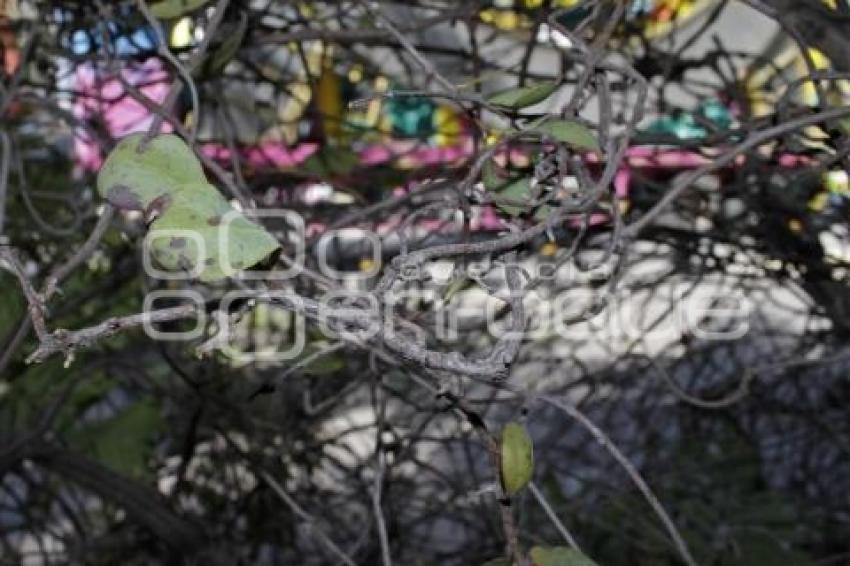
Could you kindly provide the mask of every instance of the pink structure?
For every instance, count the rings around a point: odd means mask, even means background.
[[[104,71],[85,63],[77,69],[75,78],[77,94],[73,109],[75,116],[82,121],[100,119],[111,136],[120,138],[132,133],[149,129],[153,117],[146,107],[127,94],[121,82]],[[359,150],[360,163],[366,167],[390,163],[405,169],[442,164],[447,165],[462,164],[474,151],[472,137],[467,137],[461,143],[446,147],[436,147],[412,140],[387,140],[383,143],[369,145]],[[624,161],[613,180],[616,197],[627,200],[633,172],[639,170],[649,174],[662,174],[697,168],[710,162],[711,158],[698,152],[650,146],[636,146],[628,149]],[[268,168],[282,170],[297,168],[320,149],[319,143],[307,142],[290,147],[278,142],[238,148],[240,161],[254,169]],[[121,67],[122,78],[156,103],[163,102],[172,80],[159,59],[151,58],[140,64]],[[75,139],[75,158],[78,167],[88,171],[98,171],[104,159],[102,148],[82,130]],[[503,220],[491,206],[484,206],[471,221],[472,230],[501,230],[506,228]],[[225,165],[229,164],[232,157],[230,148],[220,144],[207,143],[200,146],[203,154]],[[786,154],[779,156],[780,166],[792,168],[808,165],[812,160],[804,156]],[[519,149],[514,149],[500,159],[529,161],[527,153]],[[589,165],[601,165],[601,156],[595,153],[588,153],[584,158]],[[595,214],[590,220],[593,225],[609,221],[605,214]],[[392,230],[399,222],[390,222],[380,228],[382,232]],[[171,126],[165,121],[162,132],[172,131]],[[443,225],[438,222],[427,227],[439,230]],[[416,190],[399,187],[397,191]],[[735,164],[744,162],[742,155]],[[321,231],[322,226],[310,228]],[[422,222],[417,227],[426,227]]]
[[[105,71],[86,62],[77,68],[75,76],[75,88],[77,92],[73,108],[74,117],[84,122],[96,119],[102,121],[108,133],[115,138],[120,138],[135,132],[148,130],[154,117],[146,107],[126,93],[121,81]],[[123,79],[140,90],[145,96],[158,103],[163,101],[170,85],[170,78],[159,59],[151,58],[142,63],[134,65],[122,66],[120,72]],[[76,164],[85,170],[98,171],[104,159],[101,146],[82,128],[76,133],[74,146]],[[163,123],[162,132],[169,132],[173,129],[169,124]]]

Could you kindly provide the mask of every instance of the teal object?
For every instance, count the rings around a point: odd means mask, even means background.
[[[560,12],[557,18],[557,22],[569,29],[573,29],[593,13],[591,8],[583,5],[579,5],[574,7]],[[656,8],[656,0],[632,0],[629,4],[626,13],[626,18],[631,20],[648,15]]]
[[[651,133],[662,134],[673,136],[679,139],[697,139],[705,137],[707,133],[703,127],[697,124],[691,114],[683,114],[678,117],[664,116],[658,119],[649,126],[646,131]]]
[[[420,97],[399,97],[390,99],[387,104],[387,110],[394,134],[403,137],[428,137],[434,133],[432,118],[435,107],[434,103],[427,99]]]
[[[730,112],[720,101],[714,99],[701,102],[695,113],[682,113],[676,116],[662,116],[651,124],[646,131],[652,133],[674,136],[679,139],[702,139],[708,135],[706,128],[699,124],[695,118],[695,114],[707,120],[721,130],[727,130],[732,124],[732,116]]]
[[[728,129],[732,123],[732,117],[729,109],[716,99],[701,102],[699,109],[700,114],[714,124],[720,129]]]

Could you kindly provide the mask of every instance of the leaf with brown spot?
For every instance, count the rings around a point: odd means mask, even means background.
[[[141,198],[134,190],[127,186],[122,184],[117,184],[110,187],[107,192],[106,199],[117,208],[132,210],[140,210],[144,207]]]
[[[116,207],[125,209],[146,210],[156,199],[169,194],[174,186],[195,183],[206,183],[206,179],[200,163],[189,147],[177,136],[168,134],[155,137],[140,151],[139,146],[144,137],[141,132],[123,138],[115,147],[105,161],[98,175],[97,184],[98,192]]]
[[[150,227],[151,250],[158,263],[167,270],[192,272],[197,269],[202,280],[215,280],[234,275],[243,268],[251,267],[264,259],[277,249],[278,243],[267,231],[230,207],[226,200],[209,184],[178,186],[174,192],[174,202]],[[184,237],[185,245],[178,247],[169,244],[175,231],[191,231],[195,237]],[[218,223],[210,224],[207,219],[217,217]]]
[[[101,195],[119,208],[145,211],[146,219],[150,224],[150,251],[156,262],[166,270],[197,272],[201,279],[209,281],[231,276],[262,261],[279,247],[278,243],[265,229],[234,210],[218,190],[207,182],[199,161],[179,137],[172,135],[157,136],[140,150],[143,134],[134,134],[120,141],[107,159],[98,176],[98,189]]]

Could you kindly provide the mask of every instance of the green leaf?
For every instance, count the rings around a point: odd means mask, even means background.
[[[53,358],[42,364],[24,366],[24,370],[12,378],[12,372],[6,372],[6,375],[0,375],[0,415],[0,430],[14,430],[7,421],[15,423],[15,427],[27,427],[37,420],[44,409],[44,400],[58,391],[61,384],[67,383],[73,374],[72,370],[63,368],[61,359]],[[57,418],[57,423],[64,424],[66,416],[69,412],[64,403]],[[56,426],[56,430],[61,430],[61,426]]]
[[[140,152],[139,145],[146,134],[136,133],[123,138],[115,147],[105,161],[98,175],[97,184],[99,194],[118,208],[124,209],[149,211],[150,206],[156,206],[157,200],[169,194],[173,186],[194,183],[205,183],[206,179],[200,163],[191,150],[179,137],[169,134],[156,136]]]
[[[557,120],[549,120],[532,126],[532,130],[549,136],[563,143],[582,149],[597,151],[600,149],[598,143],[591,130],[579,122],[567,120],[555,119]]]
[[[528,200],[531,190],[530,179],[526,177],[522,177],[509,183],[509,184],[498,190],[498,196],[511,202],[503,202],[495,201],[494,204],[503,211],[512,216],[519,216],[528,208],[527,204],[523,205],[522,203]]]
[[[15,330],[17,325],[26,312],[26,303],[19,286],[18,282],[12,274],[6,271],[0,265],[0,288],[5,290],[0,296],[0,341],[4,340]]]
[[[496,166],[492,160],[488,160],[482,167],[481,176],[485,189],[492,191],[497,190],[502,183],[502,178],[498,175]]]
[[[336,351],[319,356],[301,369],[306,374],[316,376],[333,375],[346,367],[346,360],[344,356]],[[314,354],[325,349],[314,344],[310,344],[305,347],[303,353],[290,362],[294,365]]]
[[[321,177],[330,177],[346,175],[359,165],[360,159],[357,153],[348,149],[342,148],[326,147],[312,155],[301,165],[301,169],[310,174]]]
[[[555,208],[547,204],[543,204],[536,209],[533,216],[535,220],[540,221],[544,221],[548,219],[555,210]]]
[[[503,428],[501,442],[501,477],[504,489],[508,495],[512,496],[520,490],[531,480],[533,472],[533,447],[532,440],[523,426],[512,421]]]
[[[273,253],[279,246],[277,241],[259,225],[250,221],[233,209],[220,193],[207,182],[197,158],[179,137],[171,135],[156,136],[141,152],[138,148],[144,134],[134,134],[122,140],[108,157],[98,177],[98,192],[118,208],[144,210],[148,217],[158,215],[150,226],[149,240],[153,257],[166,270],[195,272],[203,281],[212,281],[233,275],[256,264]]]
[[[151,4],[150,9],[152,14],[158,18],[163,19],[172,19],[193,11],[206,4],[210,0],[163,0]]]
[[[250,221],[230,207],[226,200],[210,185],[203,183],[173,187],[173,200],[161,215],[151,225],[150,243],[153,256],[165,270],[197,272],[202,280],[211,281],[230,276],[263,260],[278,248],[278,242],[260,226]]]
[[[512,216],[517,216],[523,213],[528,207],[522,203],[528,200],[531,192],[531,186],[529,177],[504,177],[499,174],[499,170],[493,161],[487,161],[482,168],[482,182],[487,190],[498,194],[499,199],[494,199],[495,206]],[[512,202],[503,202],[507,200]]]
[[[230,29],[228,35],[215,51],[211,55],[206,69],[210,74],[214,75],[224,70],[226,66],[235,56],[244,38],[247,28],[248,19],[244,12],[243,12],[235,29]]]
[[[590,559],[582,553],[574,549],[567,547],[544,547],[536,546],[531,549],[530,555],[533,566],[597,566],[595,562]]]
[[[514,109],[519,109],[534,105],[544,100],[557,90],[558,86],[556,82],[548,81],[532,85],[505,90],[494,94],[487,98],[489,102],[495,105],[508,107]]]
[[[69,434],[69,442],[74,446],[93,455],[97,459],[118,472],[137,477],[144,476],[147,471],[147,462],[151,455],[156,437],[165,428],[158,406],[148,399],[133,404],[111,418],[82,427]]]

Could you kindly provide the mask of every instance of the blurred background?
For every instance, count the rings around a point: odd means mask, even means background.
[[[834,565],[850,563],[850,483],[848,221],[848,121],[841,117],[783,130],[782,124],[845,105],[850,94],[850,6],[842,0],[631,0],[623,3],[562,0],[319,2],[248,0],[70,1],[0,0],[0,244],[13,247],[19,264],[0,271],[0,564],[483,564],[505,553],[498,480],[476,428],[480,420],[494,436],[509,420],[523,423],[534,442],[534,487],[511,499],[520,546],[574,544],[599,565]],[[108,208],[96,188],[97,173],[119,138],[148,130],[186,138],[210,180],[235,209],[295,212],[303,225],[275,212],[256,215],[282,246],[275,270],[303,245],[304,269],[278,283],[235,277],[219,283],[154,278],[142,268],[145,213]],[[283,289],[316,299],[330,292],[371,294],[396,255],[441,245],[486,242],[536,230],[507,256],[501,252],[435,256],[389,309],[398,322],[434,351],[475,358],[502,343],[493,328],[512,324],[506,262],[524,270],[526,328],[508,376],[470,376],[413,362],[382,344],[358,344],[271,303],[247,301],[224,313],[216,308],[227,290]],[[204,299],[208,313],[193,340],[153,340],[136,328],[28,363],[42,341],[20,275],[42,291],[49,329],[82,329],[139,312],[151,291],[193,291]],[[574,406],[611,439],[663,505],[692,556],[684,556],[661,518],[601,439],[545,398]],[[517,133],[562,118],[574,119],[599,142],[595,150],[555,136],[530,139]],[[499,103],[537,86],[547,93],[530,103]],[[198,324],[173,320],[156,327],[168,337]],[[301,338],[305,347],[293,360],[278,357]],[[217,342],[222,324],[233,325],[226,348]],[[680,185],[680,198],[659,206]],[[770,129],[759,144],[745,141]]]

